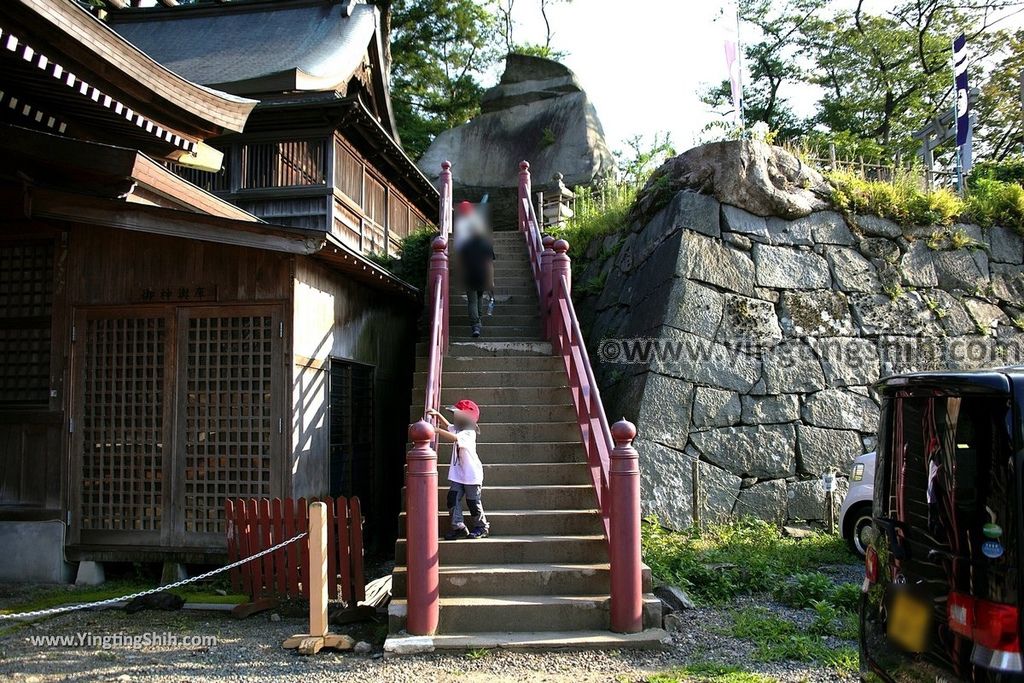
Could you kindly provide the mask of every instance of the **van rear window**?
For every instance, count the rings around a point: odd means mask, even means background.
[[[877,482],[883,492],[881,515],[901,523],[901,535],[924,551],[936,550],[949,557],[972,561],[996,560],[1003,568],[1016,563],[1015,520],[1016,481],[1012,460],[1010,430],[1010,402],[1008,397],[986,396],[920,396],[901,392],[887,398]]]

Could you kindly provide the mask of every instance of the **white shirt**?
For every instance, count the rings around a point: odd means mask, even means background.
[[[453,426],[457,441],[453,445],[452,456],[449,471],[449,481],[470,485],[483,485],[483,475],[482,464],[478,456],[476,448],[476,438],[477,434],[474,429],[455,430]]]

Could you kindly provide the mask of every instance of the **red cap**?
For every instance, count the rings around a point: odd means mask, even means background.
[[[480,411],[478,405],[473,401],[466,399],[460,400],[452,406],[452,410],[456,411],[460,411],[466,414],[475,423],[479,421]]]
[[[461,201],[457,206],[457,211],[459,215],[467,215],[473,212],[474,208],[472,203],[468,201]]]

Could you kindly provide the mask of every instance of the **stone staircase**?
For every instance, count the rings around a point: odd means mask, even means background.
[[[626,635],[609,632],[609,569],[607,549],[561,360],[553,355],[550,344],[543,340],[536,293],[522,235],[516,231],[495,233],[497,306],[493,317],[483,317],[483,335],[472,339],[457,265],[452,258],[451,344],[443,367],[442,405],[467,397],[482,407],[478,452],[484,464],[483,504],[492,532],[485,539],[443,541],[448,522],[445,500],[451,445],[439,446],[440,618],[437,635],[428,639],[428,649],[468,649],[486,647],[581,647],[604,648],[658,646],[662,639],[660,602],[650,594],[650,571],[644,567],[644,632]],[[405,517],[403,512],[394,569],[389,641],[397,652],[403,639],[423,641],[403,634],[406,608]],[[411,421],[421,419],[427,365],[426,344],[419,344]]]

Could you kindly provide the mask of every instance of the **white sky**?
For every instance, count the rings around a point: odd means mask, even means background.
[[[649,138],[658,132],[668,131],[676,148],[683,151],[699,141],[704,126],[719,117],[699,100],[699,93],[707,86],[727,78],[723,45],[728,21],[715,21],[725,4],[719,0],[576,0],[569,4],[555,5],[548,10],[554,30],[553,47],[570,53],[563,62],[575,72],[596,107],[611,149],[622,149],[624,140],[641,133]],[[543,43],[545,33],[538,0],[517,0],[515,8],[515,42]],[[811,114],[817,93],[809,87],[783,92],[800,115]],[[867,10],[880,13],[895,3],[884,0],[868,0]],[[835,9],[854,9],[857,0],[834,0]],[[1020,13],[999,25],[1006,28],[1022,25]],[[487,84],[497,81],[500,67]]]

